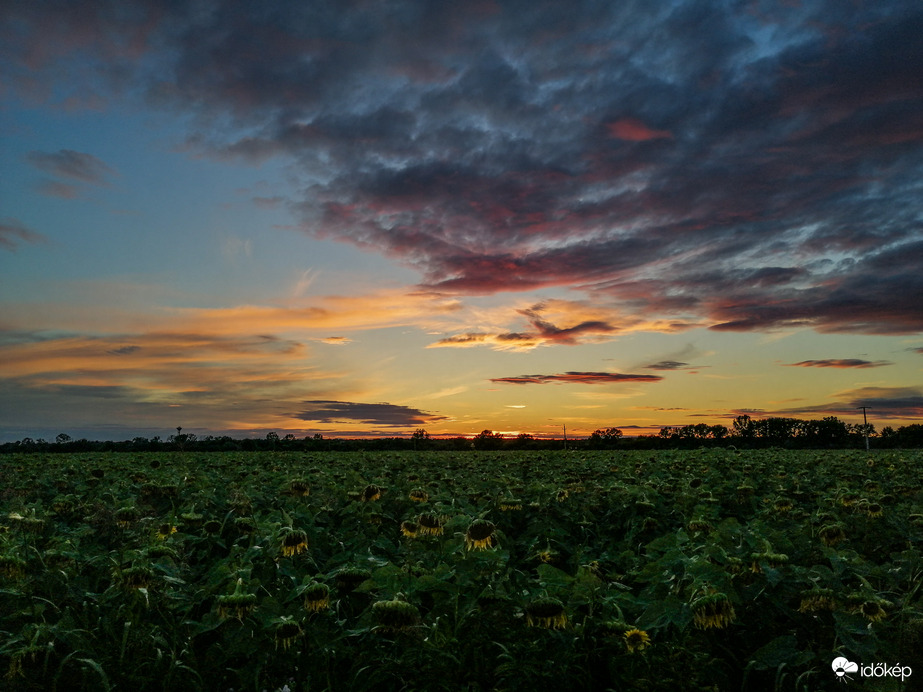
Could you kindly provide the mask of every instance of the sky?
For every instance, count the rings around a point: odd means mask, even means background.
[[[473,435],[487,428],[507,435],[578,436],[615,426],[628,435],[655,433],[664,426],[731,423],[735,416],[860,419],[863,404],[877,429],[920,422],[923,410],[923,8],[917,0],[590,1],[307,0],[298,2],[119,0],[92,2],[10,0],[0,13],[0,441],[69,436],[117,440],[185,432],[199,435],[400,436],[424,427],[431,435]]]

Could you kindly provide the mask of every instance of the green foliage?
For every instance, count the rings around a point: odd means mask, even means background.
[[[829,661],[841,655],[861,662],[905,662],[923,639],[922,582],[923,496],[918,481],[920,453],[742,451],[714,449],[657,452],[421,452],[411,453],[192,452],[174,449],[146,454],[22,454],[3,457],[0,479],[0,687],[27,690],[245,690],[538,689],[836,689]],[[500,438],[486,430],[481,441],[489,445]]]

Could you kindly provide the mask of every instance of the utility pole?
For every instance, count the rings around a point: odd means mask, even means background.
[[[867,453],[869,450],[868,425],[867,421],[866,410],[872,407],[868,406],[860,406],[856,408],[863,410],[863,414],[864,426],[863,430],[865,439],[865,446]]]
[[[567,448],[567,443],[566,428],[566,424],[561,424],[563,425],[564,437],[564,449],[566,452]]]

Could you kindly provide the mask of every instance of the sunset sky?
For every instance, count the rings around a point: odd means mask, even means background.
[[[737,414],[861,420],[861,404],[878,430],[923,419],[923,12],[920,0],[744,2],[481,1],[175,2],[128,0],[3,2],[0,29],[0,441],[67,435],[101,440],[171,435],[178,426],[198,435],[396,436],[424,427],[431,435],[472,435],[482,431],[581,436],[612,425],[632,436],[688,423],[730,424]]]

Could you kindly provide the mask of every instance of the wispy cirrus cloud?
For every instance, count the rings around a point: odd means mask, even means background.
[[[98,158],[88,153],[65,149],[54,152],[31,151],[27,154],[26,160],[37,169],[49,174],[91,184],[102,185],[107,183],[109,177],[115,173],[114,169]]]
[[[596,385],[632,382],[637,383],[651,383],[661,381],[663,377],[654,375],[626,374],[621,373],[569,371],[561,374],[539,375],[525,375],[513,377],[491,378],[491,382],[520,385],[525,384],[568,383],[591,384]]]
[[[794,363],[790,363],[785,365],[796,367],[840,368],[842,369],[855,368],[860,369],[880,367],[894,364],[889,361],[870,361],[862,359],[820,359],[818,360],[807,360]]]
[[[20,243],[27,243],[34,244],[47,241],[45,236],[27,227],[18,220],[10,218],[0,220],[0,247],[8,251],[15,251]]]

